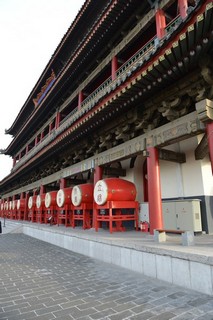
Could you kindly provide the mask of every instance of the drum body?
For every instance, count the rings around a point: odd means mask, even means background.
[[[25,206],[25,199],[18,199],[17,202],[17,210],[24,210]]]
[[[57,193],[56,200],[57,206],[60,208],[64,207],[65,205],[69,205],[71,204],[72,190],[74,188],[63,188],[65,189],[60,189]]]
[[[73,187],[72,194],[72,204],[75,206],[79,206],[83,203],[92,203],[93,201],[93,193],[94,185],[92,184],[81,184],[83,185],[78,185]]]
[[[28,200],[28,209],[33,209],[31,208],[35,207],[36,203],[36,196],[34,195],[35,196],[30,196]]]
[[[36,208],[38,209],[42,209],[40,208],[44,207],[45,198],[45,194],[41,194],[43,195],[37,195],[36,198]]]
[[[49,207],[54,206],[58,203],[56,201],[57,195],[57,191],[50,191],[52,192],[47,192],[45,195],[45,207],[47,208],[51,208]]]
[[[94,190],[94,201],[99,205],[103,205],[108,201],[134,201],[136,197],[136,189],[135,184],[129,181],[123,179],[117,178],[105,178],[107,179],[99,180],[96,184]]]

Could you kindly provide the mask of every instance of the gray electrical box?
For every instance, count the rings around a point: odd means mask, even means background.
[[[197,232],[201,232],[202,230],[201,217],[200,204],[200,200],[198,199],[190,199],[192,200],[187,200],[163,201],[162,204],[163,215],[164,227],[165,229],[180,230],[185,230]]]

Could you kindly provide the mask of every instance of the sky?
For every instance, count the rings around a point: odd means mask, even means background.
[[[40,76],[62,38],[66,32],[79,11],[85,0],[0,0],[0,39],[1,43],[0,58],[0,149],[6,149],[12,140],[10,135],[5,135],[5,130],[10,128]],[[12,158],[4,155],[0,155],[0,181],[11,172],[12,165]]]

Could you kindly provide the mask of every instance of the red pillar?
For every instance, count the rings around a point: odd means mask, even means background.
[[[56,117],[55,124],[55,128],[58,128],[60,123],[60,112],[57,112]]]
[[[44,137],[44,131],[42,131],[40,135],[40,141],[41,139],[41,142]]]
[[[115,55],[112,59],[111,64],[111,73],[112,81],[116,79],[116,73],[118,66],[118,61],[116,56]]]
[[[49,125],[49,135],[51,133],[52,129],[52,121]]]
[[[149,210],[150,230],[150,234],[154,234],[154,229],[158,229],[163,228],[162,207],[161,193],[160,176],[160,171],[158,155],[158,151],[157,149],[153,147],[149,147],[147,150],[149,154],[147,161],[148,184],[148,188]]]
[[[14,157],[13,160],[13,168],[16,164],[16,157]]]
[[[102,179],[103,173],[103,168],[99,166],[97,166],[94,171],[94,187],[95,185],[98,181]],[[93,206],[93,228],[97,227],[96,226],[96,221],[97,211]]]
[[[61,178],[60,181],[60,189],[62,189],[66,188],[66,179],[65,178]]]
[[[36,136],[35,141],[35,147],[38,143],[38,136]]]
[[[25,201],[24,216],[24,220],[27,221],[28,219],[28,204],[29,196],[29,192],[27,192],[25,196]]]
[[[46,186],[42,185],[40,187],[40,195],[44,194],[45,192],[45,187]]]
[[[209,123],[207,125],[207,135],[208,139],[209,151],[211,164],[212,172],[213,175],[213,122]]]
[[[166,20],[164,12],[162,9],[158,9],[156,12],[155,16],[156,20],[156,25],[157,37],[160,39],[164,37],[165,35]]]
[[[83,93],[81,90],[78,95],[78,110],[80,110],[82,102],[83,102]]]
[[[188,1],[189,0],[178,0],[178,4],[180,15],[182,18],[186,18],[187,17]]]

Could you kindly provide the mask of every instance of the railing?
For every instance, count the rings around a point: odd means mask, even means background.
[[[177,30],[177,28],[183,20],[182,21],[182,17],[179,15],[173,19],[166,27],[166,34],[171,34],[176,28]]]
[[[59,128],[55,129],[48,137],[36,146],[22,159],[14,166],[15,170],[37,153],[44,147],[57,137],[61,133],[69,127],[78,119],[85,113],[92,109],[99,100],[107,94],[108,94],[123,82],[139,67],[143,65],[144,62],[151,53],[155,50],[157,45],[159,42],[157,36],[155,36],[150,40],[130,58],[117,70],[116,75],[116,79],[112,81],[111,76],[107,79],[96,89],[82,102],[80,111],[77,107],[70,112],[60,123]],[[179,26],[182,21],[181,15],[179,15],[169,23],[166,28],[166,35],[171,34]]]

